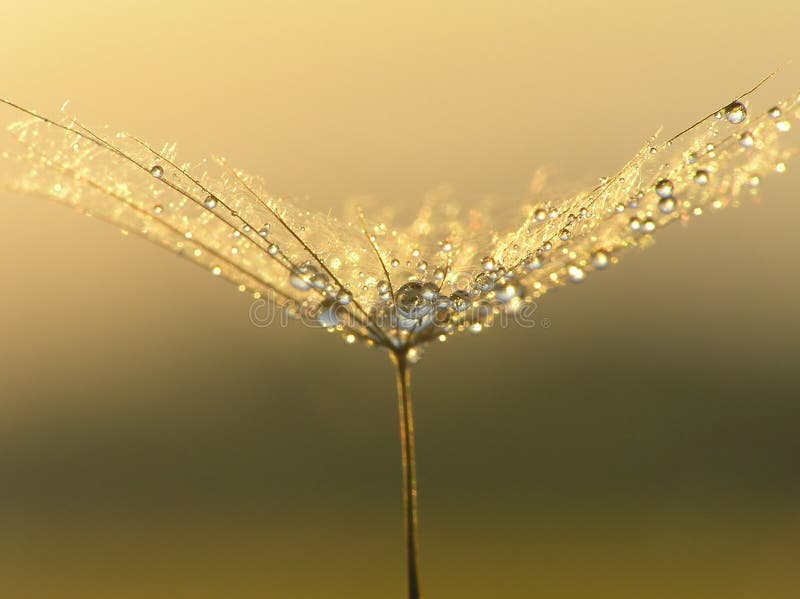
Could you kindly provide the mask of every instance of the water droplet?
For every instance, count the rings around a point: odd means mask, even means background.
[[[397,259],[392,259],[390,263],[390,265],[394,268],[395,268],[399,267],[400,263],[401,262]]]
[[[536,270],[542,267],[543,262],[539,256],[535,255],[531,255],[526,258],[525,264],[525,268],[531,271]]]
[[[552,243],[549,241],[545,241],[542,245],[540,249],[543,251],[550,251],[552,248]]]
[[[673,183],[668,179],[661,179],[656,183],[655,188],[656,194],[661,198],[668,198],[672,196],[674,189]]]
[[[151,167],[149,171],[151,175],[158,179],[162,177],[164,173],[164,169],[159,165],[155,165]]]
[[[670,214],[675,211],[676,206],[676,202],[674,198],[661,198],[658,203],[658,207],[661,212],[665,214]]]
[[[417,271],[423,273],[427,271],[428,265],[426,261],[420,261],[417,265]]]
[[[484,271],[490,271],[494,270],[495,266],[495,262],[493,258],[489,256],[482,258],[481,264]]]
[[[570,265],[567,270],[568,277],[571,282],[578,283],[584,280],[586,275],[584,270],[578,266],[574,265]]]
[[[728,122],[732,124],[741,124],[747,117],[747,110],[744,104],[738,101],[734,101],[725,108],[724,111],[725,116]]]
[[[447,253],[451,252],[453,248],[452,242],[448,240],[444,240],[446,241],[442,242],[442,246],[441,251]]]
[[[653,219],[649,218],[648,218],[644,221],[643,226],[643,230],[648,233],[654,231],[656,225]]]
[[[559,237],[562,241],[566,241],[570,238],[571,234],[570,230],[566,228],[563,228],[559,233]]]
[[[547,211],[543,208],[539,208],[535,210],[534,214],[534,218],[538,221],[544,221],[547,217]]]
[[[708,171],[704,169],[699,169],[694,173],[693,179],[695,183],[702,186],[708,184],[710,176]]]
[[[461,290],[457,290],[450,295],[450,299],[454,308],[456,312],[463,312],[467,310],[470,304],[470,298],[469,294],[465,291]]]
[[[629,228],[631,231],[638,232],[641,228],[642,223],[638,217],[631,217],[629,221]]]
[[[218,204],[218,202],[217,198],[212,195],[208,195],[204,201],[204,206],[209,209],[212,210],[216,208]]]
[[[413,281],[404,284],[398,290],[395,296],[395,303],[397,311],[400,315],[406,318],[418,319],[433,311],[433,304],[426,301],[423,297],[423,284],[417,281]]]
[[[275,244],[272,244],[268,247],[267,251],[269,255],[273,256],[277,255],[279,251],[279,247]]]
[[[791,125],[790,121],[786,120],[781,120],[776,123],[776,127],[779,132],[785,133],[790,131],[791,129]]]
[[[610,261],[609,255],[603,250],[596,250],[591,257],[591,262],[593,267],[599,270],[601,270],[607,267]]]
[[[376,290],[379,295],[387,295],[390,291],[390,286],[388,282],[384,280],[380,280],[376,286]]]
[[[351,344],[355,343],[356,337],[354,334],[347,334],[345,337],[345,339],[346,343]]]
[[[434,274],[434,279],[440,281],[444,279],[446,274],[446,273],[445,269],[439,267],[435,269]]]
[[[222,272],[222,270],[220,266],[213,266],[211,270],[213,276],[220,276]]]
[[[739,137],[739,142],[740,146],[747,148],[753,147],[754,143],[754,137],[753,132],[747,131],[742,133]]]
[[[431,282],[426,282],[428,283],[423,284],[420,295],[424,300],[433,302],[438,296],[439,290],[437,285]]]
[[[268,236],[269,232],[269,225],[264,225],[263,227],[259,229],[258,234],[260,237],[265,238]]]
[[[769,108],[768,114],[771,118],[776,119],[780,117],[782,113],[780,108],[777,106],[775,106],[770,109]]]
[[[159,204],[158,204],[153,207],[153,212],[158,215],[158,214],[162,214],[164,210],[163,206]]]
[[[338,314],[339,304],[336,303],[330,300],[326,300],[321,304],[319,312],[317,314],[317,320],[324,328],[334,328],[341,323],[341,319]]]
[[[348,290],[343,288],[340,288],[336,295],[336,299],[339,304],[346,305],[352,302],[353,297],[352,293]]]
[[[292,270],[290,277],[290,284],[298,290],[305,291],[311,288],[311,285],[307,271],[302,265]]]
[[[494,286],[494,282],[491,277],[485,274],[479,274],[475,279],[473,285],[476,290],[480,292],[487,292],[491,290]]]

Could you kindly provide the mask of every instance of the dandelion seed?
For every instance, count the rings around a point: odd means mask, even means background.
[[[46,196],[170,248],[257,299],[269,297],[302,321],[310,314],[314,325],[338,333],[349,345],[358,340],[388,350],[396,366],[402,428],[409,560],[416,572],[416,501],[409,369],[427,344],[459,332],[477,333],[559,286],[584,281],[588,273],[618,262],[628,248],[644,244],[666,225],[699,216],[709,207],[720,208],[756,192],[762,176],[786,170],[786,163],[797,151],[798,96],[780,102],[763,114],[748,111],[742,97],[665,142],[651,141],[616,172],[588,191],[515,211],[522,216],[507,221],[484,210],[471,210],[467,216],[450,200],[427,203],[407,228],[360,213],[337,218],[300,209],[290,201],[268,194],[262,181],[219,160],[194,166],[177,161],[173,148],[161,153],[139,139],[94,131],[71,119],[63,123],[47,120],[6,100],[1,102],[25,113],[29,119],[10,128],[20,144],[17,152],[2,154],[13,173],[7,181],[20,192]],[[747,132],[732,127],[747,121]]]

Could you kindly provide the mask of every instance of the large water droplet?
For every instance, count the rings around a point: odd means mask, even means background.
[[[149,171],[151,175],[158,179],[162,177],[164,173],[164,168],[159,165],[155,165],[151,167]]]
[[[734,101],[725,108],[724,111],[725,116],[728,121],[733,124],[741,124],[747,117],[747,110],[744,104],[738,101]]]
[[[710,176],[708,171],[704,169],[698,169],[695,173],[693,177],[694,182],[701,186],[706,185],[709,181]]]
[[[433,308],[433,304],[425,300],[423,296],[423,284],[416,281],[412,281],[401,286],[396,293],[395,298],[395,303],[397,311],[402,317],[417,319],[422,317],[431,312]]]
[[[212,195],[208,195],[204,201],[204,206],[209,209],[212,210],[216,208],[218,204],[218,202],[217,198]]]
[[[495,262],[493,258],[489,256],[482,258],[481,264],[484,271],[490,271],[494,270],[495,266]]]
[[[279,247],[275,244],[270,244],[268,247],[267,251],[269,255],[274,256],[278,254],[279,252]]]
[[[469,294],[465,291],[461,290],[457,290],[450,295],[450,299],[454,308],[456,312],[463,312],[467,310],[470,304],[470,298]]]
[[[293,287],[301,291],[305,291],[311,288],[311,285],[308,273],[302,267],[298,267],[293,269],[290,276],[290,282]]]
[[[755,139],[753,133],[748,131],[742,133],[739,137],[739,143],[742,147],[749,148],[753,147]]]
[[[665,214],[670,214],[675,211],[676,206],[676,202],[674,198],[670,197],[671,198],[664,198],[660,199],[658,203],[658,207],[661,212]]]
[[[531,271],[539,269],[543,265],[543,261],[541,259],[538,255],[531,255],[526,258],[525,264],[525,268]]]
[[[674,187],[672,182],[668,179],[661,179],[656,183],[655,188],[656,194],[661,198],[668,198],[673,195]]]

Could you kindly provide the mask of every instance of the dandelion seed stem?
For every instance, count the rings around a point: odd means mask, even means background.
[[[408,595],[409,599],[419,599],[421,595],[419,584],[417,527],[418,522],[417,511],[417,491],[413,417],[410,387],[410,367],[405,349],[399,349],[391,353],[396,372],[399,412],[403,478],[405,525],[407,557]]]

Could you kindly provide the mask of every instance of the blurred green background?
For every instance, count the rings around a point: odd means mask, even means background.
[[[0,365],[0,592],[10,598],[402,597],[404,560],[396,408],[391,367],[384,354],[302,327],[258,329],[248,322],[248,298],[157,248],[49,204],[3,192]],[[655,248],[630,254],[614,269],[541,299],[538,313],[552,322],[550,328],[493,330],[430,347],[414,372],[420,482],[422,581],[427,598],[672,598],[791,599],[800,587],[797,542],[800,531],[800,406],[796,392],[800,342],[796,234],[800,180],[791,163],[787,175],[764,181],[764,201],[661,232]],[[583,4],[424,5],[187,3],[11,2],[0,7],[3,95],[53,114],[66,97],[83,120],[130,129],[155,142],[176,138],[190,158],[218,152],[321,210],[334,209],[354,194],[410,203],[445,181],[469,204],[491,193],[523,200],[536,167],[551,164],[563,181],[592,180],[625,162],[659,124],[674,132],[725,103],[793,55],[800,18],[792,1],[772,3],[768,14],[745,3]],[[764,94],[777,98],[797,86],[798,77],[784,73]]]

